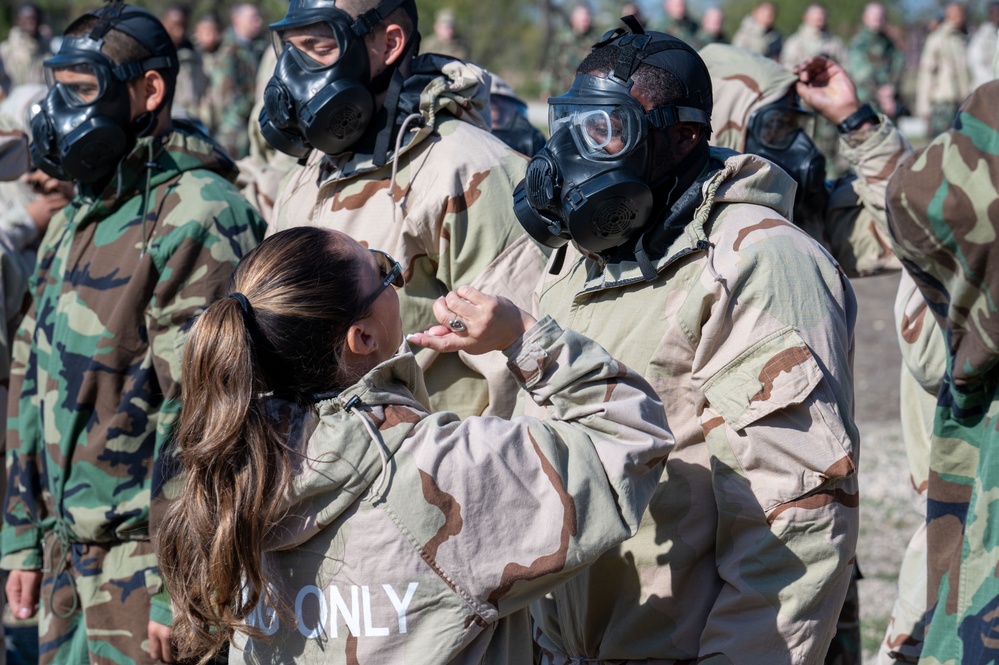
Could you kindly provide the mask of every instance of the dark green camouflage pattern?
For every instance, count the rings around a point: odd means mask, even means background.
[[[999,448],[999,395],[997,391],[999,355],[999,257],[996,236],[999,225],[995,207],[999,197],[999,81],[981,86],[963,106],[951,128],[901,165],[888,187],[889,221],[895,248],[943,328],[947,357],[946,369],[938,396],[931,443],[927,501],[928,603],[931,613],[920,661],[926,664],[991,663],[999,662],[999,637],[995,620],[999,606]]]
[[[35,300],[18,331],[14,346],[7,439],[8,486],[2,532],[3,569],[62,569],[54,551],[68,552],[75,544],[106,544],[148,541],[154,465],[179,411],[181,352],[186,330],[195,315],[224,293],[233,267],[263,234],[263,222],[227,179],[235,174],[232,162],[205,136],[178,129],[163,137],[142,139],[122,165],[120,185],[114,180],[98,193],[81,193],[52,221],[38,254],[38,265],[30,286]],[[160,586],[152,560],[135,572],[149,620],[150,593]],[[74,574],[87,577],[94,562],[86,556],[73,561]],[[113,602],[107,593],[86,597],[79,583],[79,604]],[[42,539],[59,544],[43,554]],[[109,656],[107,662],[132,662]],[[105,571],[112,578],[122,570]],[[58,639],[47,648],[58,649]]]
[[[846,69],[855,83],[859,100],[874,105],[878,104],[878,89],[890,85],[897,93],[900,89],[905,68],[905,55],[895,45],[889,36],[883,32],[877,32],[863,26],[850,43],[847,54]]]

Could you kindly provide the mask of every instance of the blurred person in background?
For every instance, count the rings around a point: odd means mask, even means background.
[[[190,8],[185,5],[176,4],[168,6],[162,13],[160,19],[177,49],[180,68],[177,79],[172,111],[173,117],[195,119],[199,117],[199,108],[208,87],[208,81],[201,58],[188,36],[190,17]]]
[[[223,72],[221,65],[223,33],[221,21],[217,14],[210,12],[203,15],[195,25],[193,38],[206,76],[206,88],[198,108],[198,117],[213,136],[217,133],[224,106],[221,96]]]
[[[762,2],[753,9],[751,13],[743,18],[737,31],[733,37],[731,44],[776,60],[780,58],[783,45],[783,35],[773,26],[778,12],[773,2]]]
[[[967,59],[966,10],[962,3],[952,2],[946,6],[943,19],[935,30],[929,34],[924,44],[919,63],[915,113],[926,121],[928,136],[932,138],[949,129],[959,106],[970,93],[972,88]]]
[[[269,47],[260,10],[255,4],[241,3],[234,6],[231,11],[231,25],[223,40],[218,64],[219,74],[217,91],[213,92],[221,106],[215,137],[235,160],[249,155],[249,139],[247,127],[256,100],[254,96],[257,70],[264,49]]]
[[[709,44],[718,43],[727,43],[728,41],[722,32],[724,21],[724,12],[722,8],[717,6],[711,6],[705,10],[701,20],[700,27],[691,45],[698,49]]]
[[[686,0],[663,0],[663,8],[665,15],[662,32],[669,34],[689,44],[694,45],[698,27],[698,23],[689,16]]]
[[[433,33],[421,43],[421,52],[445,55],[457,58],[461,60],[468,60],[470,56],[468,45],[458,36],[456,28],[456,18],[453,10],[446,8],[437,12],[433,26]]]
[[[885,30],[886,21],[885,8],[880,2],[873,2],[866,5],[862,15],[862,26],[849,45],[847,57],[846,68],[857,87],[858,98],[864,103],[870,103],[890,118],[897,117],[899,93],[905,70],[905,56]]]
[[[575,68],[578,63],[590,50],[597,36],[590,7],[584,2],[579,2],[572,6],[568,19],[568,25],[558,30],[554,36],[547,60],[547,67],[542,76],[542,97],[546,97],[566,89],[571,83],[575,75]]]
[[[43,19],[41,11],[36,5],[29,3],[18,5],[15,15],[15,24],[10,30],[6,40],[0,43],[0,60],[9,82],[9,88],[30,83],[45,83],[43,61],[51,55],[48,41],[42,31]]]
[[[967,56],[972,88],[977,88],[985,83],[994,79],[993,62],[997,54],[997,44],[999,44],[999,2],[993,1],[988,4],[986,21],[981,24],[969,40]]]

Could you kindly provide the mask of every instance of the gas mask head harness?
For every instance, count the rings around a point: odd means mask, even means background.
[[[419,40],[415,38],[416,10],[412,0],[386,0],[355,19],[334,5],[334,0],[291,0],[287,15],[280,21],[270,25],[279,59],[264,94],[264,104],[259,120],[263,136],[276,149],[301,159],[313,148],[331,155],[344,153],[364,135],[375,113],[374,96],[388,88],[399,63],[416,50]],[[372,80],[365,38],[399,7],[404,8],[414,24],[414,35],[403,57]],[[327,43],[333,61],[326,63],[320,62],[294,46],[287,38],[288,30],[316,25],[316,34]]]
[[[628,28],[608,32],[592,49],[617,46],[620,54],[606,78],[578,73],[568,93],[549,99],[549,140],[528,166],[526,177],[514,191],[514,211],[523,227],[538,242],[557,249],[571,240],[581,247],[597,254],[620,245],[648,225],[654,206],[652,174],[654,157],[650,129],[662,130],[680,122],[700,123],[710,131],[711,85],[706,66],[694,50],[683,41],[662,33],[647,33],[633,16],[622,18]],[[685,89],[682,98],[647,111],[631,93],[634,82],[631,77],[642,63],[671,72]]]
[[[794,209],[795,220],[810,214],[824,214],[828,198],[828,191],[825,184],[826,160],[811,138],[814,129],[815,113],[801,104],[793,88],[779,100],[754,111],[748,121],[745,153],[759,155],[777,164],[797,182]]]
[[[66,32],[72,35],[75,25],[89,17],[97,17],[97,23],[86,35],[65,37],[57,54],[44,62],[46,76],[50,89],[31,119],[32,144],[31,149],[32,160],[37,167],[52,177],[86,183],[95,182],[111,173],[134,146],[137,139],[150,133],[155,127],[160,110],[170,105],[179,65],[176,49],[159,20],[145,9],[114,2],[85,15],[69,26]],[[162,71],[167,84],[168,93],[157,109],[132,118],[128,82],[153,70]],[[116,30],[134,39],[152,55],[141,60],[129,60],[117,64],[101,50],[109,30]]]

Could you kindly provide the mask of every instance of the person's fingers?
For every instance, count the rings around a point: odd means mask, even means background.
[[[30,571],[22,575],[22,594],[21,598],[22,612],[22,616],[31,617],[36,613],[40,593],[41,579],[41,573],[36,571]],[[24,614],[25,608],[28,613]]]
[[[433,350],[441,352],[450,352],[458,350],[461,346],[461,340],[466,338],[459,337],[455,333],[443,326],[435,326],[429,330],[421,333],[415,333],[407,336],[407,341],[413,344]],[[430,332],[437,329],[443,329],[446,333],[438,335]]]

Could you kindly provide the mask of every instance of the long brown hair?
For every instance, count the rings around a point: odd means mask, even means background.
[[[311,404],[313,394],[345,387],[357,376],[341,362],[348,327],[363,314],[358,284],[359,266],[345,235],[315,228],[298,228],[272,235],[240,262],[232,278],[231,295],[209,306],[193,324],[184,352],[182,384],[183,402],[175,443],[185,473],[182,492],[169,508],[158,532],[159,563],[174,606],[173,635],[181,658],[207,663],[238,631],[259,639],[262,633],[247,624],[247,619],[262,600],[281,611],[264,578],[262,545],[280,516],[282,492],[290,480],[290,455],[286,441],[267,412],[267,395],[273,394],[303,404]]]

